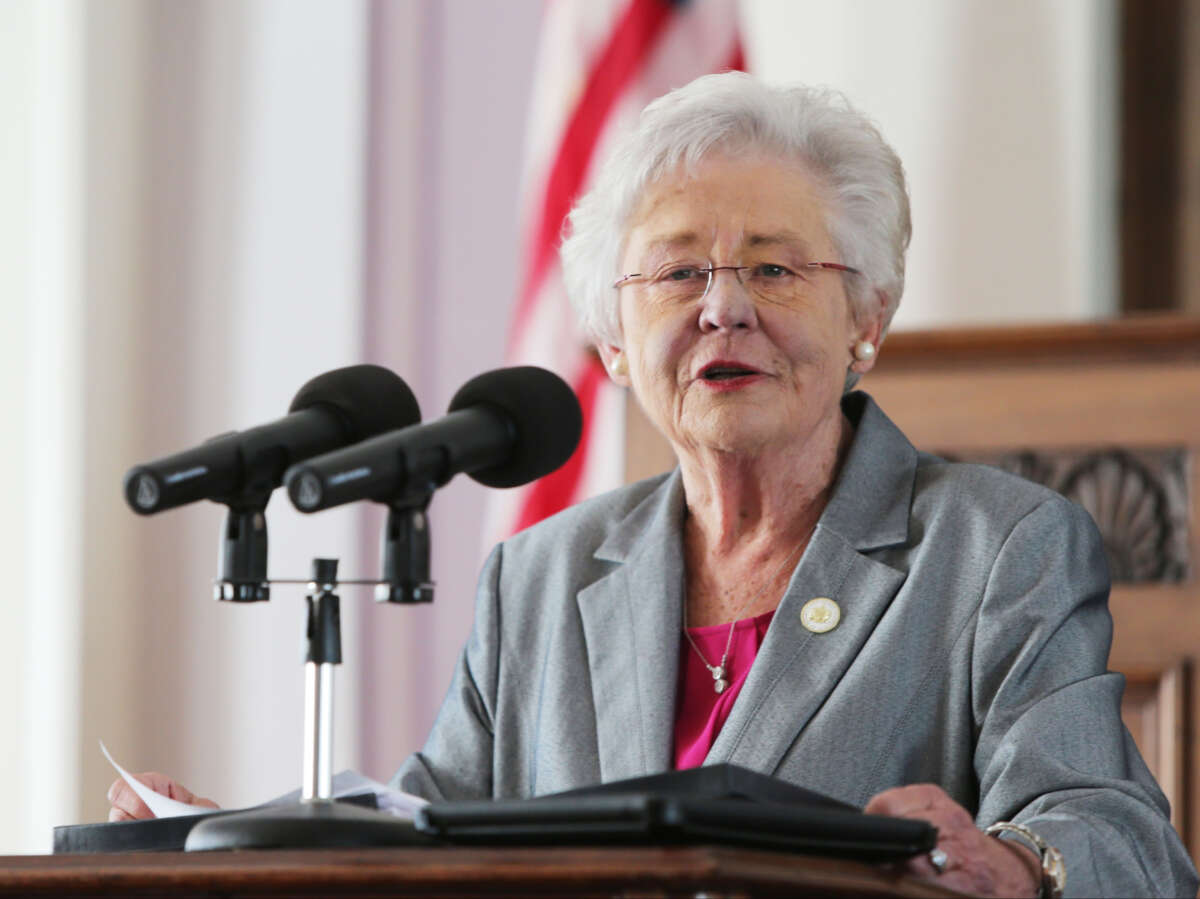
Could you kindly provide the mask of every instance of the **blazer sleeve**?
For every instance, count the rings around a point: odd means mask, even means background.
[[[977,621],[972,666],[972,704],[978,733],[974,763],[981,793],[977,821],[980,827],[1005,819],[1025,824],[1061,850],[1067,866],[1067,895],[1194,896],[1197,889],[1197,873],[1168,817],[1168,805],[1119,717],[1124,677],[1106,669],[1113,627],[1107,605],[1109,578],[1099,534],[1085,510],[1056,496],[1044,501],[1015,524],[998,554],[986,586]]]
[[[448,691],[423,749],[409,757],[391,779],[391,786],[433,801],[445,799],[487,798],[492,795],[496,708],[500,651],[499,638],[499,586],[503,546],[499,544],[490,554],[482,570],[478,584],[474,623],[466,645],[461,653]]]

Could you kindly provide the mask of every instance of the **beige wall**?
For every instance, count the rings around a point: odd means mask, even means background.
[[[12,792],[8,813],[0,819],[0,840],[8,847],[31,847],[71,805],[81,783],[77,764],[81,624],[77,600],[81,585],[82,475],[76,462],[82,427],[82,362],[83,200],[81,194],[82,71],[83,23],[69,2],[19,3],[0,6],[0,57],[5,60],[5,77],[0,79],[0,112],[5,123],[0,139],[0,303],[3,314],[0,354],[5,359],[0,404],[6,424],[0,459],[7,472],[0,523],[0,553],[8,586],[0,596],[0,630],[7,638],[0,664],[0,719],[6,722],[0,769]]]
[[[103,818],[112,774],[98,752],[101,737],[135,770],[166,769],[226,803],[256,802],[297,785],[300,768],[303,601],[299,589],[279,588],[272,603],[243,609],[211,601],[221,513],[207,504],[142,520],[123,507],[120,478],[129,464],[283,415],[298,386],[315,373],[363,358],[362,279],[366,3],[311,0],[223,0],[181,5],[142,0],[18,0],[0,5],[0,58],[6,59],[0,110],[6,123],[0,182],[14,190],[0,206],[0,232],[15,265],[0,267],[7,374],[0,397],[11,437],[0,450],[11,474],[0,521],[5,567],[15,582],[0,598],[0,629],[18,649],[0,659],[3,779],[15,793],[0,823],[0,851],[46,849],[52,824]],[[338,555],[360,571],[361,515],[354,509],[307,521],[278,499],[269,509],[272,575],[306,577],[313,555]],[[339,748],[344,764],[356,763],[357,692],[347,680],[339,686]],[[348,654],[356,652],[359,603],[349,603],[343,617]]]
[[[941,324],[1090,318],[1110,315],[1116,307],[1116,165],[1115,161],[1116,27],[1114,0],[932,0],[824,2],[817,0],[743,0],[750,68],[768,79],[805,81],[838,87],[877,121],[904,161],[910,180],[914,218],[906,294],[895,322],[898,328]]]

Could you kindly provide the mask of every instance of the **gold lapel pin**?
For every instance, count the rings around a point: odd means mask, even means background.
[[[810,631],[816,633],[825,633],[835,628],[840,621],[841,613],[838,604],[830,598],[824,597],[818,597],[810,600],[802,607],[800,615],[803,626]]]

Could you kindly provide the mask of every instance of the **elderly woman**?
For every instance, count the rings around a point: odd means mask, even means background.
[[[836,95],[800,87],[772,88],[738,73],[703,78],[652,103],[573,212],[562,254],[570,294],[613,380],[628,387],[677,454],[678,470],[585,502],[508,540],[491,553],[480,580],[474,629],[428,743],[395,776],[400,788],[431,797],[525,797],[700,764],[734,762],[883,814],[927,819],[939,828],[938,850],[909,862],[910,872],[979,894],[1031,896],[1061,888],[1057,852],[1065,862],[1067,890],[1082,895],[1193,895],[1198,881],[1168,818],[1166,804],[1118,717],[1123,679],[1105,670],[1111,630],[1106,569],[1097,533],[1085,512],[1050,491],[989,468],[948,463],[917,451],[865,393],[848,391],[872,366],[902,292],[910,222],[902,165],[872,125]],[[119,789],[116,818],[136,809]]]

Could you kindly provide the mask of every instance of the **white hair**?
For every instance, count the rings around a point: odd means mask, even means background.
[[[891,322],[903,290],[906,251],[912,231],[903,164],[875,126],[837,91],[800,85],[772,86],[739,72],[703,76],[647,105],[634,130],[622,139],[599,171],[595,183],[570,212],[561,251],[564,278],[569,296],[587,336],[598,343],[621,344],[617,291],[613,287],[625,247],[630,216],[649,185],[681,166],[689,170],[711,154],[763,151],[799,162],[821,179],[831,202],[827,228],[842,263],[858,269],[863,275],[843,275],[855,317],[871,313],[881,303],[884,329]]]

